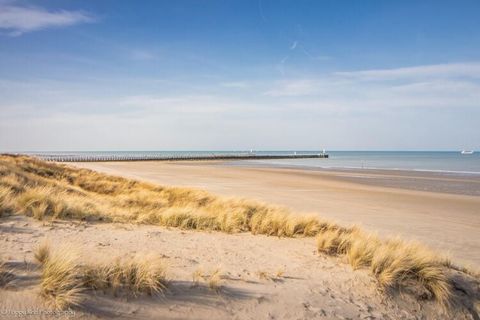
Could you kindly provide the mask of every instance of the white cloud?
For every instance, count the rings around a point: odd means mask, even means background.
[[[289,79],[275,82],[270,88],[265,91],[264,95],[276,100],[287,99],[295,105],[300,105],[311,110],[342,110],[374,112],[391,108],[449,108],[453,110],[460,108],[479,108],[478,101],[480,101],[480,63],[459,63],[455,64],[427,66],[382,70],[366,70],[368,71],[334,73],[318,77]]]
[[[37,149],[49,150],[67,148],[72,145],[85,149],[166,149],[279,148],[314,148],[327,145],[346,149],[357,148],[370,149],[387,148],[410,149],[455,148],[461,145],[477,145],[480,138],[477,121],[480,116],[480,79],[468,75],[465,68],[436,68],[434,73],[427,66],[419,66],[407,76],[402,71],[399,76],[377,81],[334,73],[313,77],[302,77],[273,81],[258,79],[230,82],[205,84],[205,90],[199,91],[187,86],[175,91],[160,87],[147,89],[143,82],[110,81],[111,89],[106,93],[102,82],[88,84],[43,80],[17,81],[0,79],[0,112],[0,150]],[[249,88],[232,93],[231,87],[241,87],[245,84]],[[472,70],[477,64],[470,63]]]
[[[373,149],[384,148],[451,148],[460,145],[474,145],[480,138],[476,123],[480,110],[477,103],[480,99],[480,85],[442,81],[389,86],[376,83],[330,81],[312,79],[305,81],[282,83],[291,89],[290,93],[311,92],[308,96],[257,96],[253,99],[225,94],[196,95],[189,93],[170,93],[131,91],[118,87],[114,95],[105,95],[104,90],[82,89],[54,82],[22,83],[0,82],[0,96],[8,98],[0,100],[0,150],[70,150],[73,144],[77,150],[119,150],[232,149],[266,148],[273,149],[303,148],[312,149],[324,147]],[[13,91],[13,95],[5,96],[6,91]]]
[[[445,77],[463,77],[480,78],[480,63],[474,62],[470,63],[455,63],[447,64],[427,65],[411,67],[389,69],[367,70],[347,72],[336,72],[334,75],[343,77],[367,80],[398,80],[410,78]]]
[[[85,23],[94,21],[94,18],[89,14],[79,11],[69,11],[65,10],[49,11],[43,8],[28,6],[21,6],[9,4],[0,4],[0,29],[6,30],[10,36],[17,36],[24,33],[53,27],[69,26],[81,23]]]

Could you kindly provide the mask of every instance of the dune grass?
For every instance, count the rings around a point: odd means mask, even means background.
[[[95,221],[140,223],[199,230],[220,231],[229,233],[244,232],[285,237],[316,236],[318,251],[331,255],[344,255],[353,268],[369,268],[383,288],[409,286],[412,282],[423,287],[442,304],[447,305],[452,296],[452,288],[447,272],[454,264],[440,257],[421,245],[395,239],[385,240],[354,227],[347,228],[320,219],[316,216],[306,216],[293,213],[287,209],[243,199],[219,197],[200,190],[159,186],[107,175],[84,169],[79,169],[22,156],[5,156],[0,156],[0,214],[23,214],[39,219],[76,219]],[[121,266],[97,268],[93,273],[99,272],[107,283],[97,283],[93,274],[90,287],[101,289],[117,287],[119,282],[137,292],[144,291],[141,267],[127,264]],[[160,284],[150,285],[152,293],[160,288]],[[129,269],[127,277],[118,269]]]
[[[382,240],[376,235],[363,232],[357,228],[329,231],[317,234],[317,245],[319,252],[337,255],[345,255],[352,268],[357,269],[363,267],[369,268],[382,287],[386,289],[402,288],[412,282],[422,286],[438,301],[444,306],[448,305],[452,297],[452,287],[447,275],[447,268],[440,257],[417,242],[407,242],[400,239],[392,239]]]
[[[138,256],[127,258],[117,258],[112,262],[96,265],[89,265],[84,267],[84,271],[83,278],[85,287],[106,292],[110,290],[114,295],[123,292],[136,296],[143,294],[152,295],[163,293],[167,285],[166,272],[166,268],[161,259],[155,255],[136,255]]]
[[[215,269],[208,277],[208,281],[207,279],[208,286],[210,289],[218,293],[219,293],[222,287],[223,279],[223,277],[220,269]]]
[[[221,268],[217,268],[209,272],[205,272],[200,268],[194,271],[192,275],[193,287],[199,286],[200,282],[204,282],[210,290],[217,292],[215,293],[220,293],[224,280],[224,276],[222,273]]]
[[[200,190],[157,186],[150,184],[106,175],[83,169],[76,169],[27,157],[0,156],[0,196],[1,206],[0,211],[6,214],[15,212],[42,220],[46,218],[61,219],[77,219],[94,221],[147,223],[189,229],[221,231],[230,233],[243,232],[291,237],[296,236],[315,236],[320,230],[337,227],[331,223],[319,221],[316,217],[298,216],[282,208],[241,199],[217,197]]]
[[[143,294],[152,295],[162,293],[167,286],[166,269],[160,257],[153,255],[139,255],[128,258],[116,258],[100,264],[83,264],[79,262],[79,256],[72,247],[62,247],[52,250],[46,244],[38,247],[35,253],[35,257],[41,257],[39,260],[41,268],[41,281],[40,286],[41,294],[51,306],[57,309],[64,309],[81,305],[86,297],[88,290],[97,290],[106,293],[111,292],[116,296],[122,293],[136,297]]]
[[[52,306],[57,309],[65,309],[74,306],[80,305],[84,298],[84,288],[82,288],[81,269],[71,248],[63,248],[63,249],[48,253],[46,258],[42,265],[41,278],[41,294],[48,302]]]
[[[45,240],[39,244],[34,250],[34,257],[37,262],[41,265],[42,265],[46,262],[49,257],[50,251],[50,243],[46,240]]]

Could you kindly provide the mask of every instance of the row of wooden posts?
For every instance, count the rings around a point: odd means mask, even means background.
[[[205,155],[190,155],[186,156],[176,155],[168,156],[159,154],[149,155],[70,155],[57,155],[37,156],[40,158],[47,161],[64,162],[96,162],[119,161],[178,161],[182,160],[187,161],[214,160],[249,160],[272,159],[294,159],[317,158],[328,158],[328,154],[324,153],[312,154],[298,154],[293,154],[233,154],[221,155],[217,154]]]

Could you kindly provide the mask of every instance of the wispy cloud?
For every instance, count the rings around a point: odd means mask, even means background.
[[[435,78],[410,81],[366,81],[362,79],[349,79],[333,74],[322,77],[286,79],[274,83],[264,79],[249,80],[249,88],[233,94],[216,83],[205,93],[196,93],[187,87],[177,92],[148,89],[140,83],[110,81],[114,94],[105,91],[99,81],[86,85],[41,79],[26,81],[0,80],[0,111],[0,150],[59,149],[74,145],[81,149],[150,149],[231,148],[233,144],[239,148],[283,148],[290,146],[309,148],[332,145],[338,148],[367,148],[391,147],[392,143],[401,147],[431,148],[438,147],[444,148],[466,144],[476,145],[480,138],[476,123],[479,116],[480,82],[476,78],[467,80]],[[435,146],[429,141],[419,145],[417,140],[427,134],[435,138]],[[63,136],[57,132],[67,132]]]
[[[273,97],[286,96],[300,96],[309,95],[313,94],[317,92],[319,88],[318,80],[310,79],[296,79],[292,80],[287,80],[281,81],[276,83],[274,87],[265,92],[265,95]]]
[[[463,77],[480,78],[480,63],[474,62],[469,63],[456,63],[446,64],[428,65],[409,67],[389,69],[367,70],[347,72],[336,72],[335,75],[337,76],[367,80],[399,80],[409,78],[444,77]]]
[[[465,107],[478,108],[478,101],[480,101],[480,64],[475,62],[438,65],[430,65],[405,68],[348,72],[338,72],[312,78],[294,78],[276,82],[264,92],[265,96],[275,99],[291,97],[295,101],[310,106],[310,110],[320,109],[341,110],[385,110],[385,108],[447,108],[456,109]]]
[[[224,82],[220,84],[222,87],[231,88],[239,88],[237,89],[249,88],[250,86],[250,84],[248,82],[244,81],[236,81],[232,82]]]
[[[69,26],[81,23],[93,22],[95,19],[91,14],[81,11],[71,11],[63,10],[49,11],[40,7],[26,6],[22,6],[9,3],[0,3],[0,30],[5,30],[9,36],[18,36],[24,33],[48,28]]]

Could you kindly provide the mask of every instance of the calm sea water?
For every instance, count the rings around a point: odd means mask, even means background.
[[[243,162],[275,166],[288,166],[318,168],[333,169],[378,169],[401,170],[430,171],[450,173],[473,174],[480,174],[480,151],[470,155],[463,155],[459,152],[424,152],[402,151],[327,151],[330,157],[327,159],[292,159],[270,160],[247,160]],[[125,155],[141,157],[144,155],[172,157],[173,156],[189,156],[232,155],[249,153],[247,151],[120,151],[116,152],[30,152],[29,154],[44,156],[83,155],[108,156],[111,155]],[[257,154],[292,154],[294,151],[253,151]],[[319,153],[319,151],[297,151],[297,154],[304,154]]]
[[[275,166],[294,166],[330,169],[382,169],[395,170],[426,171],[450,173],[469,174],[480,175],[480,153],[477,152],[471,155],[463,155],[459,152],[424,152],[402,151],[328,151],[329,159],[303,159],[293,160],[289,159],[273,160],[262,160],[248,161]]]

